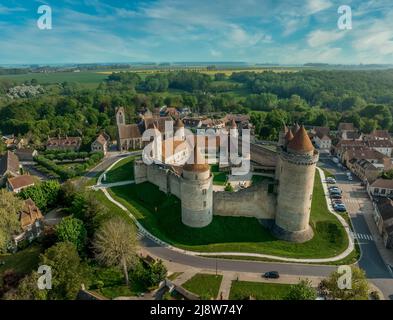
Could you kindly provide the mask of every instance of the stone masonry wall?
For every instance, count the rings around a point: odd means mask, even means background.
[[[214,192],[213,197],[213,211],[214,215],[229,216],[234,216],[255,217],[259,219],[275,219],[276,198],[275,194],[268,193],[268,184],[258,184],[249,188],[241,190],[237,192]]]

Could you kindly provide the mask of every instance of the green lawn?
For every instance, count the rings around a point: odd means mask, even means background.
[[[202,274],[197,274],[183,284],[182,287],[195,294],[196,294],[205,300],[216,299],[218,295],[222,279],[222,275]]]
[[[39,260],[39,256],[42,251],[41,247],[37,245],[33,245],[29,247],[14,254],[10,254],[0,255],[0,261],[6,264],[0,264],[0,276],[5,271],[9,269],[13,269],[17,273],[25,274],[29,273],[38,266]]]
[[[105,183],[110,183],[124,181],[133,180],[134,178],[134,169],[133,167],[135,158],[136,157],[132,156],[124,159],[118,162],[106,175],[106,180],[102,182]]]
[[[147,288],[137,279],[135,279],[130,273],[130,279],[129,286],[125,285],[124,276],[121,270],[117,268],[113,267],[92,266],[91,269],[90,279],[91,283],[90,290],[94,290],[98,293],[110,299],[112,299],[121,296],[136,296],[147,291]]]
[[[242,281],[232,281],[231,292],[230,290],[229,300],[243,300],[248,299],[251,297],[258,300],[284,300],[288,292],[291,285],[287,284],[265,283],[252,282]]]
[[[227,181],[227,173],[225,172],[220,172],[217,164],[211,166],[211,170],[213,177],[213,184],[216,185],[220,185],[225,186]]]
[[[181,221],[181,204],[178,198],[160,192],[157,187],[149,183],[116,187],[109,189],[112,196],[122,203],[150,232],[159,238],[178,247],[189,250],[205,252],[226,252],[231,251],[238,252],[261,253],[288,257],[303,258],[323,258],[335,256],[346,249],[348,242],[344,229],[338,220],[327,209],[324,195],[318,171],[315,178],[315,186],[312,205],[311,224],[315,232],[314,239],[302,244],[291,243],[277,239],[254,218],[214,216],[213,222],[208,227],[197,229],[188,227],[183,225]]]

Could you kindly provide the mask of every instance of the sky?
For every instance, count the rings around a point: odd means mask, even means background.
[[[0,0],[0,64],[102,63],[108,62],[202,62],[241,61],[251,63],[303,64],[307,62],[341,64],[393,63],[393,0],[153,0],[136,1],[126,0],[54,0],[50,1],[34,0]],[[49,5],[52,11],[52,30],[42,30],[37,27],[37,20],[42,14],[36,12],[41,5]],[[337,9],[342,5],[349,5],[352,11],[352,30],[339,30],[337,23],[340,16]]]

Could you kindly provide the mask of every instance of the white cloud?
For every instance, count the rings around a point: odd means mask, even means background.
[[[321,11],[325,10],[329,8],[333,5],[329,0],[308,0],[307,3],[307,9],[309,14],[314,14]]]
[[[261,32],[248,32],[238,25],[233,24],[229,26],[229,31],[227,37],[226,43],[223,43],[227,46],[247,47],[256,45],[259,43],[266,43],[271,42],[272,39],[270,35],[266,35]]]
[[[307,38],[307,42],[312,48],[324,46],[336,41],[340,39],[345,35],[344,31],[337,30],[331,31],[316,30],[308,34]]]
[[[211,56],[216,57],[220,57],[222,56],[222,52],[214,49],[211,49],[210,52]]]
[[[0,4],[0,14],[9,14],[15,12],[20,12],[27,11],[27,9],[18,7],[7,7],[3,5]]]

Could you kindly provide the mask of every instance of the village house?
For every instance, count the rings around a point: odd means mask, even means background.
[[[385,171],[385,167],[383,163],[371,163],[370,161],[363,159],[357,160],[359,159],[353,159],[351,164],[352,170],[353,173],[358,177],[365,183],[372,183]]]
[[[23,209],[19,212],[18,217],[20,224],[21,232],[13,237],[14,244],[15,248],[21,241],[26,240],[30,242],[39,236],[42,232],[44,227],[43,222],[44,218],[40,210],[36,205],[30,198],[25,201]]]
[[[383,154],[375,150],[370,149],[366,148],[367,149],[349,149],[345,151],[344,152],[342,156],[342,162],[351,170],[352,170],[352,166],[354,162],[352,161],[353,159],[360,160],[367,160],[372,163],[383,163],[386,161],[390,162],[389,161],[390,159]]]
[[[67,136],[63,138],[60,137],[56,138],[49,138],[46,145],[46,149],[48,150],[69,151],[78,151],[80,148],[82,141],[83,140],[79,137],[69,137]]]
[[[377,130],[375,129],[369,134],[364,137],[367,140],[382,140],[387,141],[385,140],[390,140],[392,139],[390,134],[388,130]]]
[[[28,175],[21,175],[21,176],[10,178],[7,179],[6,186],[9,192],[19,193],[22,190],[31,186],[34,186],[35,182],[32,176]]]
[[[352,140],[352,138],[347,137],[348,135],[353,137],[356,132],[358,131],[355,127],[353,123],[339,123],[338,128],[338,135],[339,139],[348,140]]]
[[[333,147],[333,151],[336,156],[343,162],[343,156],[345,152],[350,150],[354,151],[355,150],[359,150],[368,149],[364,141],[350,140],[341,140]]]
[[[366,142],[368,147],[381,153],[387,156],[388,157],[392,157],[393,143],[393,141],[389,140],[370,140]]]
[[[386,197],[393,198],[393,180],[391,179],[384,179],[380,178],[378,179],[368,186],[368,191],[372,196],[377,197]]]
[[[313,141],[318,150],[329,152],[332,146],[332,141],[330,137],[326,134],[322,132],[317,132],[313,137]]]
[[[20,163],[17,156],[12,152],[11,151],[7,151],[0,159],[0,186],[2,186],[5,184],[8,177],[16,177],[20,175],[21,167]]]
[[[7,136],[2,136],[2,140],[8,149],[12,149],[10,150],[22,148],[26,146],[27,144],[27,140],[22,138],[18,138],[13,135],[5,135]]]
[[[202,124],[203,118],[197,117],[186,117],[182,119],[182,120],[186,128],[190,128],[191,129],[195,128],[195,129],[203,127],[202,126]]]
[[[33,161],[35,156],[39,155],[38,154],[37,150],[29,148],[21,148],[14,151],[20,161]]]
[[[94,152],[102,152],[105,156],[107,152],[110,144],[110,140],[108,135],[104,134],[100,134],[92,144],[91,147],[91,151]]]
[[[381,199],[377,199],[374,203],[374,219],[376,223],[379,232],[384,242],[385,247],[389,249],[393,249],[393,199],[383,198]]]

